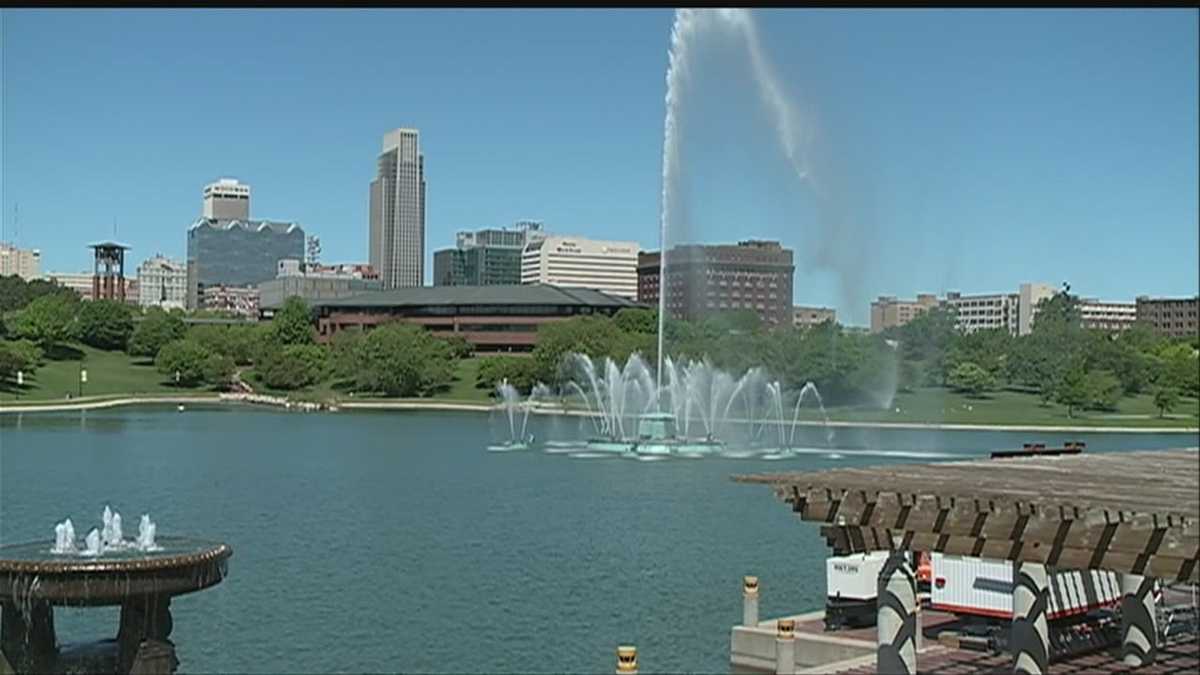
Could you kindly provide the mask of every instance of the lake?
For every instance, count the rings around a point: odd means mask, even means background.
[[[304,414],[232,407],[175,409],[149,408],[0,416],[0,543],[53,539],[55,523],[71,516],[80,537],[98,523],[105,503],[122,513],[129,533],[145,511],[157,521],[159,535],[188,535],[226,541],[234,547],[229,577],[214,589],[174,599],[172,606],[181,672],[437,671],[442,672],[613,672],[617,644],[637,644],[642,670],[728,672],[729,629],[741,619],[741,576],[757,573],[762,585],[761,615],[765,618],[822,607],[826,548],[814,525],[800,523],[765,487],[733,484],[730,474],[973,457],[1028,442],[1086,441],[1088,452],[1196,446],[1196,434],[1105,434],[837,429],[832,444],[840,459],[813,453],[782,461],[713,458],[645,463],[616,458],[584,459],[538,451],[495,453],[484,450],[495,437],[497,421],[482,413],[403,412]],[[115,633],[118,609],[58,609],[55,617],[61,642],[109,637]],[[534,416],[529,423],[538,440],[575,437],[580,419]],[[800,433],[812,448],[826,449],[824,430],[809,427]]]

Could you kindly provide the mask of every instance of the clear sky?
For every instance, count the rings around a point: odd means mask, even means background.
[[[183,258],[186,227],[199,215],[201,187],[219,177],[233,176],[253,186],[252,217],[298,221],[322,240],[324,262],[366,260],[368,188],[384,131],[401,126],[419,127],[427,165],[427,262],[434,249],[452,245],[454,231],[540,218],[554,232],[636,241],[657,248],[665,79],[672,13],[666,10],[455,11],[3,10],[2,219],[5,237],[42,250],[44,271],[81,271],[89,265],[87,243],[113,235],[131,245],[134,264],[157,251]],[[754,13],[764,48],[787,92],[806,112],[851,225],[827,222],[789,170],[751,86],[744,50],[718,34],[697,43],[683,139],[690,239],[778,238],[796,249],[795,303],[835,305],[843,322],[865,324],[869,300],[878,294],[1015,291],[1021,281],[1069,282],[1082,295],[1131,300],[1137,295],[1190,295],[1198,292],[1198,16],[1196,11],[860,10],[773,10]]]

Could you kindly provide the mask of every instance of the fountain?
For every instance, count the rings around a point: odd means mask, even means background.
[[[533,435],[527,432],[529,415],[538,400],[545,398],[549,390],[544,384],[537,383],[526,400],[522,401],[520,393],[505,377],[496,386],[496,395],[500,402],[498,407],[507,423],[508,438],[501,443],[490,445],[487,450],[497,452],[529,449],[534,441]]]
[[[210,588],[225,578],[232,550],[227,544],[178,536],[157,537],[157,526],[147,513],[140,518],[137,539],[124,539],[120,514],[106,506],[100,528],[91,528],[80,547],[71,518],[54,525],[54,541],[0,545],[0,672],[35,673],[46,672],[173,673],[178,664],[173,643],[169,638],[173,623],[170,610],[171,597]],[[68,648],[59,647],[55,631],[53,608],[57,606],[90,607],[120,605],[120,622],[116,638]]]
[[[97,557],[109,552],[126,551],[154,552],[162,549],[155,542],[156,526],[147,513],[141,516],[137,538],[132,540],[123,538],[121,515],[106,505],[102,517],[102,529],[92,528],[85,537],[83,549],[79,548],[75,538],[75,530],[70,517],[55,526],[55,543],[50,549],[50,553],[61,556],[72,555],[87,557]]]

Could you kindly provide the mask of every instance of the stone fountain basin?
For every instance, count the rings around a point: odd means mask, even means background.
[[[19,602],[24,599],[62,606],[101,606],[118,604],[132,596],[175,596],[202,590],[217,584],[226,576],[232,548],[224,543],[184,537],[165,536],[156,538],[162,550],[153,552],[129,551],[111,552],[94,558],[49,553],[54,542],[48,541],[0,546],[0,599]]]

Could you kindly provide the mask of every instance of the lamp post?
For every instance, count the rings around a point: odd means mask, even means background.
[[[23,387],[24,381],[24,375],[23,370],[18,370],[17,375],[17,382],[16,397],[19,398]]]
[[[87,382],[87,370],[83,367],[81,362],[80,367],[79,394],[81,398],[83,394],[83,384]]]
[[[179,370],[176,370],[174,376],[175,384],[178,388],[180,382],[181,374]]]

